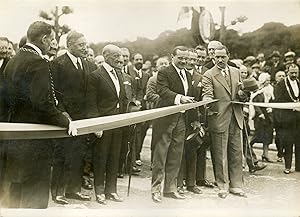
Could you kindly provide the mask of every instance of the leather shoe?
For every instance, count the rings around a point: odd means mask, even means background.
[[[90,182],[90,180],[84,179],[82,185],[83,188],[88,190],[92,190],[93,188],[93,186]]]
[[[106,197],[106,199],[111,200],[117,202],[123,202],[123,199],[116,193],[110,193],[105,195]]]
[[[182,195],[185,193],[184,187],[182,186],[177,188],[177,192]]]
[[[132,173],[137,173],[141,172],[141,169],[140,169],[135,166],[133,166],[132,169]]]
[[[265,169],[267,166],[268,165],[263,164],[259,165],[261,164],[256,164],[253,168],[248,171],[251,173],[253,173],[257,171]]]
[[[180,200],[185,199],[187,198],[185,196],[180,194],[177,192],[169,192],[167,193],[163,193],[163,196],[166,197],[176,199],[182,199]]]
[[[68,203],[67,199],[63,196],[57,196],[54,198],[54,202],[58,204],[62,204],[63,205],[68,204]]]
[[[96,195],[96,201],[101,204],[104,205],[108,204],[107,203],[106,198],[104,194],[99,194],[101,195]]]
[[[200,190],[201,189],[195,186],[188,186],[187,189],[187,191],[189,191],[195,194],[202,194],[202,191]]]
[[[291,170],[289,169],[285,169],[284,172],[286,174],[290,174],[291,172]]]
[[[236,189],[229,189],[229,192],[234,195],[237,196],[247,198],[247,196],[245,192],[243,190],[239,189],[235,190]]]
[[[162,198],[160,193],[158,192],[154,192],[156,193],[152,193],[152,200],[157,203],[161,203],[162,202]]]
[[[205,179],[204,180],[200,180],[196,182],[197,186],[203,186],[209,188],[213,188],[216,186],[214,184]]]
[[[86,201],[90,201],[91,199],[91,197],[87,195],[83,194],[79,192],[75,193],[68,193],[64,194],[66,195],[66,198],[79,200]]]
[[[218,197],[223,198],[221,199],[225,199],[228,195],[228,192],[226,191],[222,191],[224,190],[218,192]]]
[[[124,178],[124,174],[123,173],[119,173],[117,177],[120,178]]]

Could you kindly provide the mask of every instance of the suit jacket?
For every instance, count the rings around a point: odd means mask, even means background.
[[[156,87],[157,85],[157,74],[149,78],[147,85],[146,92],[146,97],[148,102],[153,103],[154,108],[156,108],[159,101],[160,96],[157,93]]]
[[[88,117],[92,118],[94,117],[98,117],[118,114],[126,112],[126,103],[127,99],[123,83],[124,82],[121,74],[116,71],[120,86],[120,93],[118,97],[114,84],[105,68],[102,65],[100,68],[90,74],[88,79],[87,98]],[[119,109],[116,108],[119,103]]]
[[[299,101],[300,97],[295,97],[295,95],[293,91],[290,83],[288,79],[286,78],[282,80],[276,85],[274,90],[275,102],[279,102],[283,103],[284,102],[294,102],[294,100]],[[289,128],[294,126],[298,121],[299,124],[300,118],[300,113],[295,111],[290,110],[280,109],[281,110],[276,110],[275,115],[276,121],[278,126],[282,128]],[[297,80],[298,88],[300,88],[300,84]]]
[[[30,46],[25,45],[24,47],[27,51],[20,50],[9,62],[4,70],[5,90],[8,94],[9,110],[10,122],[39,123],[47,123],[67,127],[69,122],[69,120],[55,105],[50,88],[50,78],[49,63],[35,52]]]
[[[142,78],[140,78],[136,70],[132,67],[128,67],[129,73],[132,78],[133,86],[133,90],[135,91],[136,99],[137,100],[141,101],[143,104],[144,98],[145,94],[146,96],[146,91],[147,83],[150,77],[148,73],[142,71]]]
[[[157,78],[157,93],[159,94],[160,98],[158,105],[158,107],[163,107],[170,106],[174,105],[176,95],[178,94],[185,95],[184,88],[181,80],[176,70],[172,64],[171,65],[159,72]],[[186,112],[187,114],[187,119],[188,123],[194,121],[196,121],[198,116],[197,111],[197,109],[191,109]],[[192,78],[190,74],[191,73],[186,72],[186,76],[188,81],[188,86],[189,86],[187,94],[188,96],[192,96]]]
[[[87,117],[86,100],[86,95],[88,76],[91,72],[97,69],[97,66],[94,64],[85,60],[81,59],[83,68],[83,70],[78,70],[74,65],[67,53],[55,59],[51,65],[51,68],[54,79],[54,84],[57,98],[59,103],[58,107],[63,111],[67,111],[70,115],[73,120],[83,119]]]
[[[2,122],[6,122],[8,117],[7,116],[8,110],[7,93],[5,91],[4,87],[5,85],[4,76],[3,72],[9,60],[8,58],[5,58],[1,67],[0,68],[0,121]]]
[[[242,130],[243,124],[243,117],[242,106],[237,104],[233,104],[229,101],[240,101],[237,94],[239,89],[238,85],[240,81],[240,73],[238,69],[229,66],[231,85],[231,90],[220,70],[215,66],[213,68],[205,72],[202,82],[203,86],[203,94],[202,92],[203,99],[219,99],[219,101],[209,105],[207,116],[210,131],[215,132],[223,132],[229,128],[230,122],[233,114],[236,119],[239,126]]]

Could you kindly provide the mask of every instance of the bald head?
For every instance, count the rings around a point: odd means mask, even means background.
[[[118,46],[111,44],[109,44],[105,46],[102,51],[102,55],[104,56],[105,62],[109,64],[111,66],[115,68],[119,68],[119,64],[122,54],[121,50]]]
[[[222,43],[218,41],[211,41],[210,43],[209,41],[208,48],[208,54],[211,59],[214,57],[214,52],[217,48],[222,46]]]
[[[95,64],[96,64],[99,69],[105,61],[103,56],[101,55],[99,55],[95,57]]]

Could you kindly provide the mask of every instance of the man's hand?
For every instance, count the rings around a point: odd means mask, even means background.
[[[293,108],[293,112],[294,111],[300,112],[300,107],[297,107]]]
[[[103,134],[103,131],[98,131],[100,132],[96,132],[94,133],[97,138],[101,138]]]
[[[266,119],[265,118],[264,114],[260,114],[258,117],[262,119]]]
[[[190,103],[194,102],[194,97],[186,96],[181,96],[180,101],[181,104]]]
[[[191,123],[191,125],[194,131],[196,128],[200,128],[201,127],[201,123],[199,121],[195,121]]]
[[[137,100],[135,102],[137,106],[141,106],[141,101]]]
[[[272,112],[272,108],[266,108],[267,113],[271,113]]]
[[[72,121],[70,121],[68,129],[68,135],[75,136],[79,135],[78,134],[77,128],[75,127]]]

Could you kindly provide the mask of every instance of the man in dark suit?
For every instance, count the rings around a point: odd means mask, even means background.
[[[51,41],[55,38],[51,25],[38,21],[31,24],[27,32],[27,38],[28,42],[10,61],[7,65],[4,71],[4,78],[6,82],[5,88],[8,94],[8,99],[9,105],[8,116],[10,122],[31,123],[45,123],[57,125],[65,127],[69,127],[69,134],[77,134],[76,129],[73,129],[69,115],[58,110],[56,106],[57,100],[54,92],[51,72],[49,70],[49,62],[45,60],[43,55],[49,50]],[[5,176],[5,205],[12,208],[47,208],[49,195],[51,152],[50,141],[45,139],[29,139],[25,140],[10,140],[7,149],[7,168]]]
[[[5,37],[0,37],[0,101],[0,121],[3,122],[7,122],[7,108],[4,106],[8,103],[5,102],[6,96],[6,94],[3,89],[4,87],[4,83],[3,78],[4,80],[3,73],[4,69],[6,66],[9,60],[9,58],[7,58],[7,53],[9,44],[9,40]],[[6,162],[6,160],[5,141],[1,140],[0,141],[0,204],[1,202],[1,195],[3,195],[3,189],[2,189],[4,174],[4,170]]]
[[[284,146],[284,152],[285,168],[284,173],[288,175],[291,171],[293,150],[293,145],[295,145],[295,170],[300,173],[300,139],[299,135],[300,119],[300,113],[296,111],[282,109],[277,111],[276,112],[277,121],[280,128],[279,134],[280,140]],[[300,102],[300,85],[298,79],[299,69],[296,64],[291,64],[288,69],[288,76],[280,81],[275,87],[274,93],[276,102]]]
[[[59,103],[58,108],[69,113],[73,121],[76,120],[87,118],[86,92],[87,86],[88,74],[96,69],[96,65],[85,60],[87,52],[87,42],[83,34],[73,31],[67,35],[67,41],[68,51],[63,55],[55,59],[52,64],[51,69],[54,77],[56,93]],[[82,200],[90,200],[90,197],[81,193],[81,188],[83,172],[83,159],[87,150],[87,146],[86,136],[79,136],[81,137],[58,139],[57,142],[54,153],[53,176],[51,189],[52,197],[55,202],[64,204],[68,203],[64,196],[68,198]]]
[[[129,67],[129,73],[131,76],[133,81],[132,86],[133,84],[133,90],[135,91],[136,101],[135,101],[137,105],[141,105],[142,106],[141,110],[145,110],[147,109],[146,105],[146,101],[145,99],[147,83],[149,79],[150,75],[142,70],[143,62],[143,57],[140,53],[136,53],[133,57],[132,59],[133,67]],[[144,138],[149,125],[149,122],[144,122],[136,125],[136,164],[141,167],[142,161],[141,163],[140,155],[142,148]]]
[[[153,138],[155,145],[152,168],[152,188],[151,186],[152,200],[155,202],[161,202],[162,183],[164,180],[163,196],[178,199],[185,199],[185,195],[180,195],[177,191],[177,187],[176,183],[178,174],[180,168],[184,142],[185,138],[185,130],[186,118],[197,119],[197,114],[195,109],[185,112],[181,112],[154,120],[153,125]],[[188,56],[188,49],[182,46],[173,48],[172,59],[172,64],[168,67],[158,73],[157,82],[157,91],[160,97],[158,107],[162,107],[193,102],[193,97],[191,97],[191,88],[192,82],[191,75],[185,71],[186,63]]]
[[[120,73],[121,68],[120,64],[121,52],[120,48],[114,45],[110,44],[103,47],[102,54],[105,59],[105,63],[98,69],[90,74],[88,82],[87,100],[88,112],[88,117],[100,117],[119,114],[126,112],[126,104],[127,100],[122,77]],[[93,154],[94,176],[94,183],[96,198],[97,202],[104,205],[107,204],[106,198],[117,202],[122,202],[123,200],[117,193],[117,177],[122,138],[122,128],[118,128],[116,129],[109,130],[102,132],[96,133],[97,139],[94,145]]]
[[[203,100],[210,99],[219,99],[219,101],[208,106],[209,108],[207,113],[208,125],[212,140],[211,147],[212,157],[215,177],[219,190],[218,196],[221,198],[226,198],[229,190],[232,194],[243,197],[246,195],[242,189],[242,151],[241,130],[243,126],[243,119],[242,106],[230,103],[230,101],[235,101],[239,100],[238,93],[242,95],[242,91],[239,91],[240,75],[239,71],[233,67],[228,66],[227,63],[229,59],[229,52],[225,46],[222,46],[215,49],[215,59],[216,65],[205,73],[202,80],[203,90]]]

